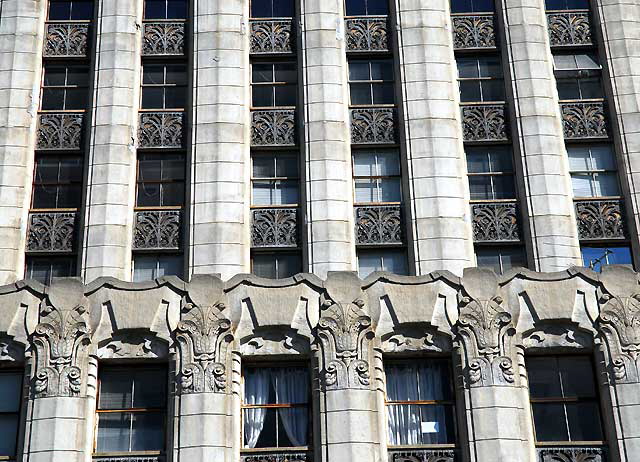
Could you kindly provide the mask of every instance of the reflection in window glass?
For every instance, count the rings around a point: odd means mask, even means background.
[[[164,153],[160,154],[139,154],[138,159],[137,188],[137,194],[136,207],[183,206],[185,190],[184,182],[185,176],[185,164],[184,155],[180,153]]]
[[[173,275],[174,276],[182,277],[183,273],[183,259],[181,255],[151,255],[142,254],[133,256],[133,282],[150,281],[165,276]]]
[[[616,163],[614,157],[613,149],[611,145],[576,145],[567,147],[574,197],[578,198],[589,197],[618,196],[620,195],[618,184]]]
[[[296,253],[280,252],[257,252],[252,255],[252,273],[257,276],[272,279],[281,279],[293,276],[298,273],[302,272],[302,261],[300,255]]]
[[[352,105],[391,104],[395,104],[393,62],[389,59],[381,60],[350,60],[348,65],[349,67],[350,97]]]
[[[630,246],[613,246],[609,247],[599,246],[583,246],[581,249],[584,266],[600,273],[603,265],[632,265],[633,261]]]
[[[352,155],[353,159],[353,170],[355,193],[355,203],[401,202],[401,178],[399,156],[397,150],[380,150],[354,150]]]
[[[510,269],[516,267],[527,267],[525,250],[518,246],[483,246],[477,245],[476,250],[477,267],[493,269],[496,274],[501,274]]]
[[[251,0],[251,18],[289,18],[295,16],[294,4],[293,0]]]
[[[494,5],[493,0],[451,0],[451,13],[469,13],[490,12],[494,12]]]
[[[2,397],[0,404],[0,456],[7,457],[12,457],[16,455],[16,446],[18,437],[20,421],[20,413],[22,397],[23,371],[15,371],[7,370],[0,372],[0,394]]]
[[[89,72],[87,66],[75,66],[45,65],[43,73],[43,82],[41,106],[41,110],[82,110],[86,109],[88,98],[88,78]]]
[[[358,259],[358,272],[360,277],[364,278],[376,271],[383,271],[401,275],[408,275],[408,263],[405,249],[359,249],[357,253]]]
[[[465,148],[467,160],[468,177],[470,188],[470,200],[489,200],[512,199],[516,198],[513,167],[513,158],[510,147],[506,145],[494,145],[492,146],[469,146]]]
[[[49,285],[53,278],[62,277],[71,277],[76,275],[76,257],[57,257],[52,256],[44,257],[27,256],[26,261],[25,279],[33,279],[45,284]]]
[[[144,17],[146,19],[186,19],[188,14],[187,10],[188,0],[145,0]]]
[[[387,15],[389,13],[388,6],[388,0],[346,0],[345,3],[347,16],[383,15]]]
[[[505,99],[504,83],[501,60],[499,56],[491,55],[478,57],[459,57],[456,59],[458,70],[458,74],[461,102],[467,102],[502,101]]]
[[[279,63],[256,63],[252,64],[252,103],[253,107],[288,107],[296,105],[297,97],[297,68],[295,63],[291,62],[281,62]]]
[[[253,167],[252,170],[252,205],[297,205],[299,201],[299,186],[298,159],[296,153],[253,153],[252,158]]]
[[[81,202],[82,194],[83,161],[81,157],[46,155],[37,155],[33,187],[32,209],[78,208]]]
[[[50,0],[49,4],[48,19],[51,21],[82,21],[91,20],[93,17],[94,5],[92,0]]]
[[[547,10],[564,10],[585,9],[589,9],[589,0],[546,0],[545,2]]]

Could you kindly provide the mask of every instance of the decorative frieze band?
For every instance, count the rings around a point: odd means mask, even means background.
[[[179,249],[181,245],[181,220],[182,212],[179,210],[157,210],[155,211],[141,211],[135,212],[134,227],[133,249],[140,250]]]
[[[293,21],[288,19],[266,20],[250,20],[251,35],[250,40],[250,52],[253,54],[287,54],[293,52],[295,44],[293,39],[294,35],[292,33]]]
[[[131,456],[95,456],[92,458],[93,462],[165,462],[165,456],[137,456],[133,455]]]
[[[139,139],[139,144],[140,148],[179,148],[183,147],[184,130],[184,112],[140,112]]]
[[[551,447],[549,448],[540,448],[537,450],[539,459],[539,462],[607,462],[606,453],[604,448],[582,447]]]
[[[298,247],[298,209],[294,208],[261,208],[252,210],[252,247]]]
[[[460,16],[456,15],[452,16],[453,28],[453,40],[455,49],[459,49],[496,48],[496,38],[493,14],[483,14],[481,15],[468,15]]]
[[[604,102],[570,102],[570,103],[560,103],[563,125],[564,135],[566,139],[578,139],[605,138],[609,137],[607,120]]]
[[[271,110],[260,110],[252,111],[251,138],[251,146],[294,146],[296,143],[296,135],[295,130],[296,126],[294,109],[275,109]]]
[[[580,240],[621,239],[626,238],[626,228],[624,222],[624,209],[622,200],[586,200],[586,201],[575,201],[577,223]]]
[[[520,241],[520,236],[518,214],[518,207],[516,202],[498,202],[496,203],[482,203],[472,204],[472,220],[474,240],[476,242]]]
[[[310,454],[304,453],[270,453],[266,454],[261,454],[241,455],[241,462],[312,462],[312,458]]]
[[[548,27],[551,46],[565,46],[588,45],[592,45],[592,37],[589,13],[588,11],[577,11],[575,12],[555,12],[547,14]]]
[[[142,53],[143,56],[180,56],[185,54],[185,22],[146,22],[144,26]]]
[[[394,205],[390,206],[364,206],[355,208],[355,221],[356,243],[360,245],[377,244],[402,244],[402,214],[400,205]]]
[[[40,212],[36,213],[30,213],[27,240],[27,252],[68,253],[74,251],[74,244],[76,220],[76,212]]]
[[[455,450],[416,449],[411,450],[389,450],[389,462],[456,462]]]
[[[84,117],[84,112],[76,112],[54,113],[39,113],[38,120],[37,145],[37,150],[76,150],[80,149],[82,136]]]
[[[46,39],[43,51],[44,57],[85,57],[88,53],[89,31],[90,26],[86,23],[46,23]]]
[[[366,17],[345,19],[346,41],[347,51],[389,51],[388,19],[386,17]]]
[[[351,110],[351,138],[352,144],[394,144],[397,142],[396,115],[396,108],[359,108]]]
[[[506,104],[484,104],[482,105],[461,105],[463,133],[464,141],[504,141],[508,139],[506,119]]]

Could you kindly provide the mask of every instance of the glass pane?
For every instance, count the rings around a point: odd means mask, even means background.
[[[355,60],[349,62],[349,80],[353,81],[362,80],[370,80],[370,76],[369,61],[359,61]]]
[[[81,204],[82,196],[82,189],[81,185],[77,184],[70,185],[62,185],[58,187],[58,195],[56,207],[59,208],[79,208]]]
[[[383,202],[401,202],[401,184],[399,178],[387,178],[380,180],[381,191],[380,192],[380,200]]]
[[[161,206],[180,206],[184,205],[184,201],[185,189],[183,182],[174,182],[172,183],[166,183],[162,185],[161,190]]]
[[[130,413],[100,413],[98,416],[98,423],[96,452],[128,452],[130,449],[129,439],[130,440]]]
[[[71,17],[71,1],[49,1],[49,20],[69,20]]]
[[[145,19],[166,19],[165,0],[145,0]]]
[[[151,256],[135,256],[133,263],[134,268],[133,279],[134,282],[146,281],[155,279],[157,262],[155,257]]]
[[[33,198],[32,207],[36,209],[40,209],[57,208],[57,196],[58,188],[54,186],[34,185],[33,194]]]
[[[588,146],[573,146],[567,148],[567,152],[569,157],[569,165],[571,171],[587,171],[592,169],[591,164],[589,153],[590,150]]]
[[[589,4],[589,0],[566,0],[566,8],[569,9],[589,9],[590,5]]]
[[[158,183],[138,183],[137,200],[136,205],[140,207],[148,207],[159,206],[161,205],[160,184]]]
[[[82,181],[82,168],[83,160],[80,158],[61,158],[60,161],[60,168],[59,177],[60,181]]]
[[[601,78],[594,77],[590,78],[581,78],[579,79],[581,98],[584,99],[596,99],[603,98],[604,96],[600,79]]]
[[[616,170],[616,164],[614,158],[613,148],[609,145],[596,145],[590,147],[591,154],[592,158],[593,168],[600,170]]]
[[[296,106],[296,86],[292,85],[281,85],[275,87],[275,106]]]
[[[420,431],[422,438],[421,444],[446,444],[455,442],[454,421],[452,406],[437,405],[419,406],[420,410]]]
[[[460,96],[461,102],[476,102],[481,101],[480,81],[459,81]]]
[[[375,154],[377,162],[377,171],[376,175],[385,176],[400,176],[400,168],[399,157],[397,151],[393,150],[388,151],[376,151]]]
[[[20,410],[22,390],[23,374],[18,372],[8,372],[0,374],[0,395],[3,399],[0,402],[0,412],[17,412]]]
[[[510,147],[504,146],[494,146],[489,148],[488,148],[491,167],[491,172],[513,172],[513,159]]]
[[[452,405],[398,405],[387,405],[390,443],[394,445],[446,444],[455,442],[455,428]]]
[[[388,4],[387,0],[367,0],[367,8],[366,15],[388,15]]]
[[[186,70],[185,66],[179,65],[167,65],[166,68],[166,84],[187,85],[187,77]]]
[[[632,261],[631,252],[629,247],[584,247],[581,249],[585,268],[592,265],[594,270],[600,272],[603,264],[620,264],[631,265]]]
[[[65,110],[74,110],[85,109],[87,106],[87,88],[70,88],[66,90]]]
[[[578,68],[583,69],[601,69],[597,56],[594,54],[576,54],[575,58]]]
[[[33,279],[42,282],[43,284],[47,284],[50,282],[51,272],[51,265],[45,259],[39,258],[28,257],[26,263],[25,279]]]
[[[44,78],[43,82],[45,87],[50,86],[64,86],[66,79],[66,67],[52,67],[46,66],[44,69]]]
[[[469,182],[470,192],[470,196],[471,200],[487,200],[494,199],[493,194],[491,188],[491,180],[490,176],[478,175],[468,176]]]
[[[501,271],[500,262],[500,255],[498,250],[491,248],[484,248],[476,247],[476,252],[477,266],[480,267],[492,269],[499,275]]]
[[[162,155],[146,154],[148,155],[140,155],[138,163],[138,181],[160,181],[162,178]]]
[[[352,151],[353,160],[354,176],[377,176],[378,174],[376,166],[377,154],[375,151]],[[386,162],[386,160],[380,159],[381,162]]]
[[[270,448],[278,446],[277,430],[278,420],[277,409],[263,409],[244,409],[245,429],[245,446],[253,448]],[[261,422],[263,428],[258,429]]]
[[[272,17],[272,4],[273,0],[251,0],[251,17],[256,18],[265,18]]]
[[[16,446],[18,434],[19,420],[19,415],[16,414],[12,415],[0,415],[0,456],[14,456],[16,453]]]
[[[294,4],[293,0],[273,0],[273,13],[274,17],[292,17],[295,15]]]
[[[489,159],[489,155],[488,151],[484,148],[474,147],[465,147],[467,163],[467,169],[469,173],[485,173],[490,172]]]
[[[393,104],[395,101],[394,87],[393,83],[379,83],[375,84],[372,84],[373,94],[373,104]]]
[[[514,177],[511,175],[499,175],[497,176],[493,176],[494,199],[516,199]]]
[[[494,7],[493,0],[472,0],[473,5],[473,9],[472,12],[492,12],[494,11]]]
[[[278,409],[278,447],[298,447],[307,445],[308,425],[309,418],[308,411],[305,407],[296,407],[298,408],[282,409]]]
[[[599,408],[597,402],[584,402],[580,403],[570,403],[566,404],[566,409],[570,435],[570,441],[601,441],[603,438]]]
[[[171,275],[181,277],[183,273],[183,260],[181,256],[165,256],[167,255],[158,257],[158,264],[157,277],[167,276]]]
[[[399,251],[390,250],[382,252],[383,266],[383,270],[391,273],[400,275],[404,275],[408,274],[408,264],[406,255],[404,251]]]
[[[565,100],[580,99],[580,93],[578,84],[577,79],[557,79],[557,86],[559,98],[561,100]]]
[[[83,66],[77,67],[69,67],[67,70],[67,85],[74,86],[87,87],[88,85],[89,71],[87,67]]]
[[[187,0],[167,0],[167,19],[183,19],[187,18]]]
[[[35,182],[38,183],[57,183],[59,175],[60,167],[60,159],[53,157],[43,157],[38,158],[36,163]]]
[[[143,84],[165,84],[164,80],[165,66],[159,65],[145,65],[143,69]]]
[[[503,78],[501,59],[495,56],[490,56],[492,57],[478,58],[479,72],[479,76],[482,77]]]
[[[614,173],[596,173],[594,183],[595,192],[594,190],[595,195],[600,196],[617,196],[621,194],[618,187],[617,175]]]
[[[596,392],[594,380],[593,369],[591,361],[588,357],[572,356],[570,357],[559,357],[558,362],[563,389],[563,396],[568,397],[591,398],[596,396]]]
[[[275,186],[274,182],[270,181],[252,181],[252,205],[274,205],[274,192]]]
[[[299,176],[298,169],[298,160],[296,155],[284,154],[279,154],[275,156],[276,168],[276,175],[279,177],[285,177],[296,178]]]
[[[572,188],[574,197],[594,197],[594,180],[592,174],[585,174],[571,173]]]
[[[274,107],[274,102],[273,87],[269,85],[262,85],[258,86],[252,86],[252,105],[255,107]]]
[[[123,369],[119,370],[112,370],[106,369],[100,373],[100,388],[98,408],[102,410],[107,409],[124,409],[132,407],[133,376],[130,370]]]
[[[164,98],[164,92],[162,87],[142,87],[142,100],[141,105],[142,109],[162,109],[164,106],[163,96]]]
[[[458,74],[459,78],[475,78],[479,77],[478,63],[478,59],[474,58],[458,58],[456,61],[458,70]]]
[[[147,412],[143,413],[132,414],[131,451],[158,451],[164,449],[164,413],[158,412]]]
[[[562,392],[556,357],[531,357],[526,359],[526,367],[528,375],[530,394],[532,398],[539,398],[562,397]]]
[[[394,77],[393,68],[393,64],[392,60],[375,60],[370,62],[371,66],[371,79],[376,80],[393,81]]]
[[[358,252],[358,272],[360,277],[363,278],[367,276],[376,271],[382,271],[383,267],[382,256],[379,254],[371,252]]]
[[[564,406],[561,404],[539,403],[532,403],[533,417],[536,436],[536,440],[541,442],[548,441],[568,441],[569,439],[565,417]]]
[[[254,254],[252,260],[252,271],[254,275],[265,278],[276,279],[276,267],[275,256],[272,254]]]
[[[295,254],[286,254],[277,256],[277,278],[281,279],[293,276],[301,272],[302,270],[302,265],[301,260],[299,255]]]
[[[482,94],[482,101],[505,101],[505,96],[504,83],[502,79],[497,79],[495,80],[485,80],[480,82]]]
[[[298,204],[299,202],[298,185],[296,181],[279,181],[277,185],[278,198],[279,202],[276,203],[283,205],[286,204]]]
[[[355,203],[362,203],[379,202],[377,187],[377,183],[375,180],[357,179],[355,181]]]
[[[252,65],[252,83],[270,83],[274,81],[273,66],[272,64],[260,64],[256,63]]]
[[[133,386],[134,391],[133,400],[133,408],[164,408],[166,405],[166,389],[167,375],[165,370],[161,369],[151,369],[133,372],[134,379]],[[128,372],[132,375],[132,370]]]
[[[359,16],[366,15],[366,0],[346,0],[346,16]]]
[[[273,155],[255,155],[252,157],[253,167],[253,178],[268,178],[275,177],[275,159]]]
[[[64,110],[64,89],[50,88],[44,88],[43,92],[41,108],[44,110]]]
[[[176,86],[178,87],[169,87],[165,88],[165,96],[164,109],[181,109],[185,107],[186,103],[186,87]]]
[[[350,100],[352,105],[368,105],[372,104],[371,84],[365,83],[358,84],[350,83]]]
[[[576,55],[570,54],[556,54],[553,56],[554,64],[554,68],[557,70],[571,70],[575,69],[579,66],[576,61]]]
[[[507,247],[501,250],[501,260],[502,264],[503,272],[516,267],[526,267],[526,257],[523,249],[519,247]]]
[[[274,65],[275,74],[274,79],[276,82],[297,83],[297,68],[295,63],[279,63]]]
[[[162,163],[162,180],[185,180],[185,162],[183,154],[169,154],[164,156]]]
[[[472,4],[472,0],[451,0],[451,13],[462,13],[473,12]]]
[[[309,397],[309,372],[307,368],[303,367],[277,367],[270,369],[271,380],[275,390],[275,402],[281,404],[304,404],[308,403]]]

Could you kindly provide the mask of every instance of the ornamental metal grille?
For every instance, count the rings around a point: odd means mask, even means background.
[[[252,210],[252,247],[298,247],[298,211],[294,208],[261,208]]]
[[[271,110],[258,110],[252,112],[251,141],[251,146],[292,146],[296,144],[295,129],[296,125],[295,120],[295,110],[291,109],[275,109]]]
[[[309,454],[303,453],[270,453],[272,454],[241,455],[241,462],[312,462],[312,458]]]
[[[144,112],[140,113],[139,146],[142,148],[181,148],[183,145],[184,129],[183,131],[184,117],[184,112]]]
[[[185,49],[185,23],[181,22],[150,22],[144,24],[142,55],[147,56],[168,55],[172,56],[179,55],[184,55]]]
[[[500,202],[498,203],[488,203],[472,204],[473,234],[475,242],[487,242],[520,241],[520,237],[517,202]]]
[[[487,15],[476,15],[452,16],[453,24],[453,40],[455,49],[496,48],[496,39],[494,21],[494,15],[491,14]]]
[[[41,113],[38,117],[37,149],[42,150],[76,150],[80,149],[82,136],[84,117],[84,112],[72,113],[66,112],[64,113]]]
[[[27,252],[43,252],[68,253],[73,251],[74,245],[76,218],[76,212],[44,212],[42,213],[31,213],[29,216],[29,225],[27,239]]]
[[[563,123],[564,135],[566,139],[608,138],[609,134],[604,102],[573,102],[569,103],[560,103]]]
[[[106,456],[95,456],[92,458],[93,462],[165,462],[165,456],[137,456],[133,455],[131,456],[114,456],[110,457]]]
[[[43,52],[44,57],[87,57],[89,36],[89,25],[85,23],[48,23],[46,26],[46,39]]]
[[[394,144],[397,142],[396,133],[396,108],[360,108],[351,110],[351,138],[352,144]]]
[[[506,120],[506,108],[505,104],[493,104],[489,105],[461,105],[463,132],[464,141],[503,141],[508,139]]]
[[[388,22],[387,17],[367,17],[365,18],[353,18],[345,20],[346,38],[346,43],[347,51],[389,51],[388,26]]]
[[[457,462],[456,454],[454,450],[446,450],[424,449],[420,450],[417,449],[413,450],[389,450],[389,458],[390,462]]]
[[[589,12],[583,12],[551,13],[547,14],[548,27],[551,46],[561,46],[592,45],[592,36],[590,23]]]
[[[624,208],[622,200],[605,200],[603,201],[593,200],[587,201],[579,201],[575,202],[577,223],[580,240],[621,239],[626,238],[626,228],[624,224]]]
[[[539,462],[607,462],[606,452],[604,448],[584,447],[550,447],[548,448],[540,448],[537,450],[539,459]]]
[[[292,20],[259,20],[250,20],[251,33],[250,42],[250,53],[255,54],[285,54],[292,53],[295,49],[292,30],[293,26]]]
[[[179,210],[158,210],[156,211],[140,211],[135,213],[133,248],[137,250],[146,250],[179,249],[181,242],[181,218],[182,212]]]
[[[355,223],[356,243],[360,245],[379,244],[402,244],[402,214],[400,205],[395,205],[391,206],[364,206],[355,208]]]

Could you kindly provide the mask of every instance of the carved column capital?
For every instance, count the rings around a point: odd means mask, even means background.
[[[179,392],[183,394],[196,393],[226,393],[228,389],[227,376],[229,365],[230,346],[234,339],[233,333],[235,328],[231,320],[227,318],[228,309],[222,280],[212,276],[194,276],[181,302],[181,319],[177,327],[175,334],[179,349]]]

